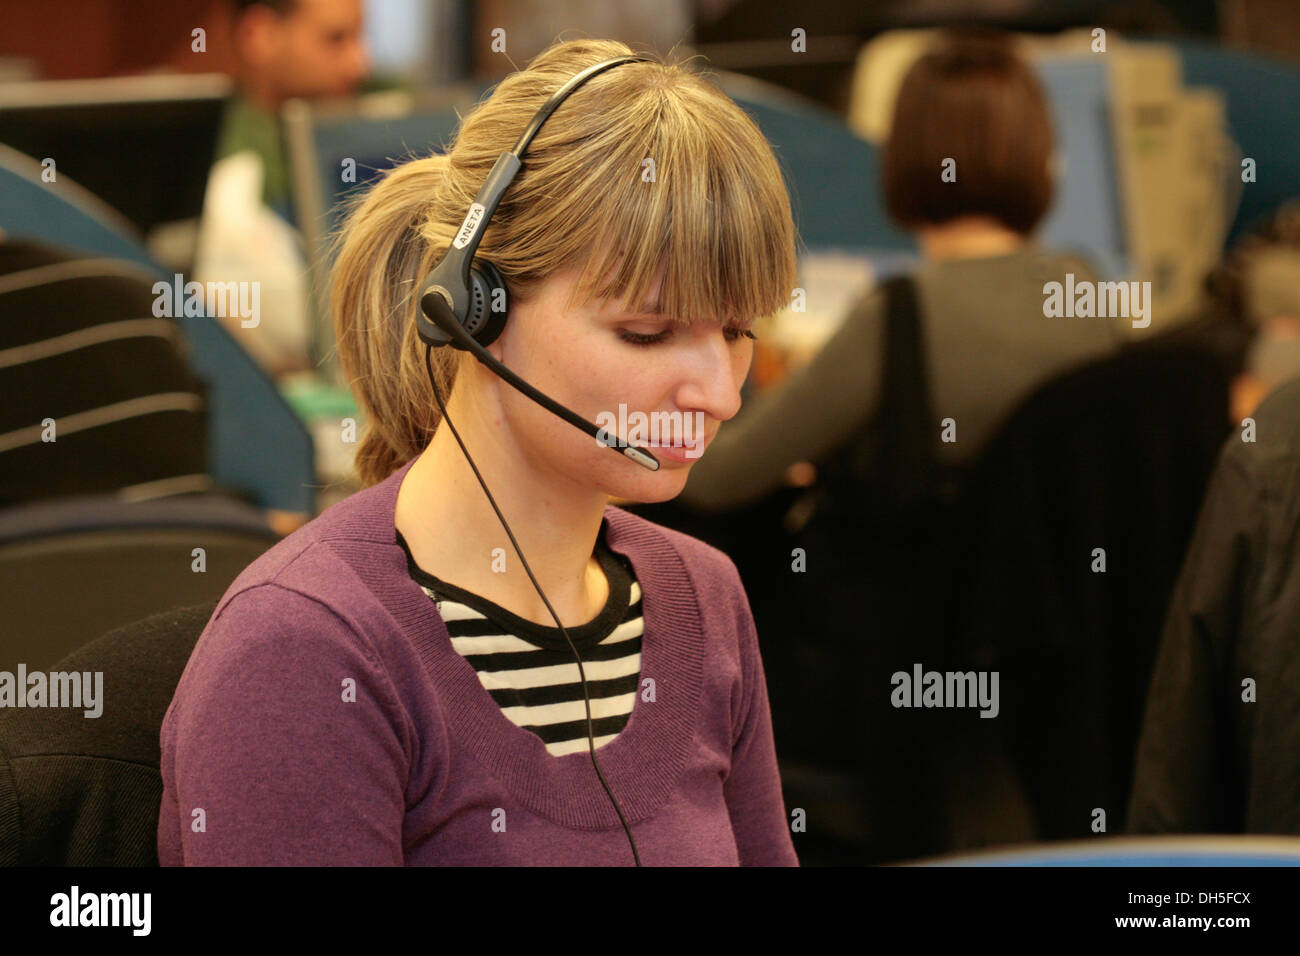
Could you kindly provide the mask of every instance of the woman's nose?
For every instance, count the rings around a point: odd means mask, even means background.
[[[736,353],[736,346],[728,342],[722,330],[712,330],[701,336],[696,348],[696,358],[691,364],[691,371],[679,394],[678,405],[689,410],[700,410],[719,421],[730,419],[738,413],[742,403],[740,389],[748,372],[749,361],[740,359]]]

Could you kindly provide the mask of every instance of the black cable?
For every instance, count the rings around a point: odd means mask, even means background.
[[[591,760],[602,785],[611,800],[631,846],[636,866],[642,866],[634,839],[621,809],[601,771],[596,757],[589,696],[583,664],[575,646],[534,576],[515,538],[450,418],[436,383],[431,366],[431,345],[426,342],[426,366],[431,386],[443,417],[452,432],[510,539],[513,546],[534,586],[569,645],[577,664],[583,689]]]

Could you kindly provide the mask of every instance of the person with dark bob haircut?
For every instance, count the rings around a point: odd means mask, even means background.
[[[1073,272],[1076,282],[1097,279],[1085,261],[1041,248],[1032,237],[1052,202],[1054,139],[1046,98],[1032,69],[1016,54],[1011,38],[995,33],[948,33],[940,37],[908,72],[901,86],[883,159],[883,186],[889,214],[916,236],[924,261],[913,277],[936,436],[940,419],[955,419],[957,441],[938,443],[936,453],[948,466],[968,463],[1014,406],[1037,385],[1070,366],[1109,352],[1124,340],[1119,327],[1107,318],[1049,318],[1044,315],[1044,284]],[[699,511],[720,512],[751,505],[784,485],[792,465],[825,462],[876,417],[882,397],[886,297],[878,287],[863,297],[815,357],[779,386],[758,396],[743,413],[723,426],[708,452],[695,466],[679,501]]]
[[[896,100],[892,132],[884,149],[882,177],[887,208],[893,218],[910,229],[924,230],[965,218],[993,219],[1000,227],[1028,236],[1042,219],[1052,200],[1051,162],[1054,147],[1051,120],[1044,94],[1031,69],[1015,56],[1004,39],[969,36],[922,56],[905,78]],[[956,177],[940,177],[941,164],[951,158]]]

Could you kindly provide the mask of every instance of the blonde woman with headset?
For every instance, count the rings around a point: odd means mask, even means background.
[[[368,423],[355,459],[364,488],[281,541],[234,581],[200,639],[164,720],[159,854],[162,864],[798,865],[777,769],[762,661],[747,598],[732,560],[708,545],[609,505],[609,498],[650,503],[673,498],[721,422],[736,415],[752,357],[750,324],[782,306],[794,285],[794,226],[778,163],[753,122],[704,77],[610,41],[570,41],[550,47],[466,116],[449,151],[394,168],[355,205],[341,234],[331,291],[340,358]],[[624,423],[649,419],[662,427],[625,435]]]

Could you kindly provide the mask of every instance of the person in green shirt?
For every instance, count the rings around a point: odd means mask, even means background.
[[[347,95],[358,91],[371,66],[363,35],[363,5],[361,0],[233,0],[233,40],[236,60],[235,75],[238,92],[227,109],[218,142],[217,159],[250,149],[261,158],[264,171],[263,203],[286,215],[289,205],[289,178],[278,118],[282,104],[289,99]]]

